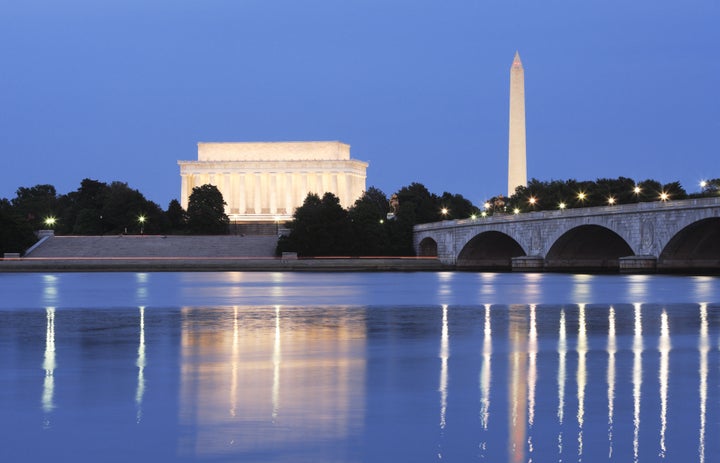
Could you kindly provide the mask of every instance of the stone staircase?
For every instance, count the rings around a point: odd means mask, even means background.
[[[52,236],[24,256],[32,258],[55,257],[121,257],[125,258],[138,257],[166,257],[170,258],[191,257],[274,257],[277,240],[277,235],[246,236],[230,235],[205,236],[143,235],[113,235],[109,236]]]

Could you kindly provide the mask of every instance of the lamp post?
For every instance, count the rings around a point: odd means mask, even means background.
[[[45,226],[51,229],[53,228],[56,222],[56,218],[51,216],[47,217],[46,217],[44,221]]]
[[[145,216],[141,214],[138,218],[138,221],[140,225],[140,234],[143,235],[144,233],[144,224],[146,221],[147,220]]]

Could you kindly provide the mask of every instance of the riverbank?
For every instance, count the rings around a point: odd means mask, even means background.
[[[87,272],[91,271],[114,272],[193,272],[216,271],[302,271],[311,272],[340,271],[352,272],[393,271],[431,271],[448,270],[453,268],[443,264],[436,258],[393,257],[284,259],[280,258],[200,257],[109,257],[29,258],[8,258],[0,260],[0,273],[43,272]]]

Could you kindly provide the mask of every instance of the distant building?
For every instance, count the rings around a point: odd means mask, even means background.
[[[320,196],[327,192],[335,194],[344,208],[350,207],[366,188],[366,171],[368,163],[350,158],[350,146],[339,141],[326,142],[255,142],[233,143],[198,143],[198,161],[179,161],[181,180],[181,205],[186,208],[193,188],[205,184],[215,185],[221,192],[227,205],[226,212],[232,222],[273,222],[290,219],[295,209],[301,206],[309,191]]]

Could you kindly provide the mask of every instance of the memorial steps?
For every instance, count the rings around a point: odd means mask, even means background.
[[[108,235],[104,236],[52,236],[24,257],[37,258],[79,257],[84,258],[135,258],[160,258],[205,257],[212,258],[235,257],[274,257],[277,240],[277,235],[252,236],[230,235],[203,236],[161,235]]]

